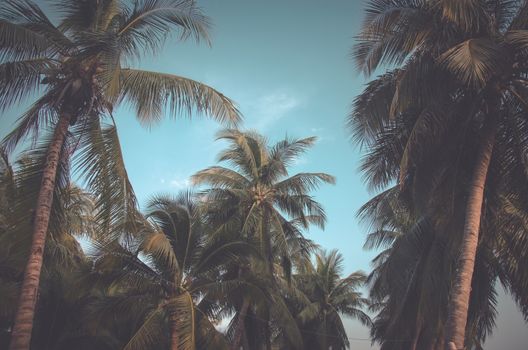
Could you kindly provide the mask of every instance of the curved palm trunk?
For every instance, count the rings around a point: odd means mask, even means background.
[[[232,346],[232,350],[240,350],[240,346],[245,327],[244,328],[244,324],[249,306],[249,300],[246,298],[244,298],[240,313],[239,314],[239,318],[235,332]]]
[[[35,210],[32,240],[29,258],[26,266],[22,285],[9,348],[11,350],[29,350],[30,346],[32,330],[41,272],[46,238],[51,210],[53,199],[56,176],[60,155],[66,136],[71,118],[70,114],[63,114],[60,119],[55,129],[53,139],[49,147]]]
[[[472,177],[472,181],[466,209],[466,214],[463,235],[463,239],[457,266],[458,266],[448,308],[448,316],[446,326],[446,340],[445,345],[447,350],[456,350],[464,348],[465,333],[472,281],[478,242],[482,207],[485,184],[495,140],[497,126],[493,121],[485,132],[477,158],[476,165]]]

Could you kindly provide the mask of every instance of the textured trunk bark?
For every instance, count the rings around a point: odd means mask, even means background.
[[[231,349],[234,350],[240,350],[240,346],[245,327],[244,328],[244,324],[249,306],[249,299],[245,298],[242,305],[241,310],[239,314],[239,318],[237,326],[235,332],[233,342]]]
[[[445,345],[447,350],[464,349],[465,331],[466,327],[470,296],[472,279],[479,237],[479,233],[484,191],[487,175],[491,159],[497,128],[496,123],[492,121],[485,131],[476,162],[466,208],[466,214],[463,235],[463,239],[457,264],[457,269],[454,283],[448,307],[448,316],[446,326],[446,340]]]
[[[177,329],[178,324],[177,315],[173,312],[171,312],[170,317],[170,346],[171,350],[178,350],[179,346],[179,337]]]
[[[324,330],[324,334],[322,334],[321,342],[321,350],[327,350],[328,348],[327,343],[328,345],[327,338],[327,334],[328,330],[327,323],[327,314],[325,310],[323,316]]]
[[[65,114],[61,116],[55,129],[53,139],[48,150],[45,166],[43,170],[42,179],[35,210],[32,240],[30,252],[26,266],[22,285],[9,348],[11,350],[30,350],[31,335],[37,299],[46,238],[53,199],[57,168],[60,160],[60,155],[66,136],[71,118],[70,114]]]

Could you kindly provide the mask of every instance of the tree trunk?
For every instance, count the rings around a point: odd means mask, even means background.
[[[36,206],[35,210],[31,248],[24,274],[17,311],[15,316],[13,329],[10,342],[10,350],[30,350],[31,336],[36,305],[47,232],[53,199],[56,176],[61,151],[63,147],[71,118],[70,114],[63,114],[60,118],[54,132],[53,140],[49,146]]]
[[[170,349],[173,350],[178,350],[179,346],[179,337],[177,329],[178,325],[178,321],[176,313],[173,311],[171,311],[170,316]]]
[[[491,122],[484,132],[482,143],[478,152],[467,204],[462,243],[457,264],[457,269],[454,283],[448,307],[448,316],[446,326],[446,340],[445,345],[447,350],[464,349],[465,334],[471,289],[472,279],[478,242],[484,191],[488,171],[494,145],[497,126],[495,122]]]
[[[232,350],[240,350],[240,346],[242,337],[245,331],[245,329],[244,325],[247,313],[249,306],[249,299],[245,298],[244,298],[242,306],[239,315],[239,319],[236,328],[235,332],[232,346]]]

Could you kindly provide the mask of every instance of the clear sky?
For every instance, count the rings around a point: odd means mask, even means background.
[[[315,147],[299,160],[293,171],[308,171],[327,172],[337,177],[337,185],[324,187],[315,193],[317,199],[325,206],[328,216],[328,224],[325,231],[313,230],[306,235],[328,249],[338,248],[345,258],[346,274],[360,269],[368,272],[373,252],[365,252],[362,248],[367,230],[358,223],[355,215],[359,207],[372,195],[367,192],[358,171],[360,151],[349,142],[344,120],[354,97],[361,91],[366,81],[356,70],[348,55],[361,22],[364,0],[199,0],[199,4],[213,20],[212,47],[192,42],[182,43],[169,40],[165,50],[155,57],[149,57],[141,62],[140,68],[182,75],[211,85],[236,101],[245,117],[244,128],[254,128],[274,142],[287,135],[295,137],[319,136],[319,140]],[[145,203],[149,196],[161,192],[173,192],[186,188],[189,184],[188,178],[197,171],[216,163],[215,157],[223,145],[214,141],[214,136],[221,126],[205,119],[165,121],[150,130],[145,130],[137,122],[132,111],[122,108],[115,113],[128,172],[141,204]],[[500,312],[496,334],[487,344],[486,349],[500,348],[511,350],[524,350],[528,342],[527,327],[509,297],[501,297]],[[350,338],[368,338],[368,330],[353,321],[347,321]],[[372,349],[368,340],[351,339],[352,349],[363,350]],[[1,120],[1,135],[5,134],[12,124],[14,113]]]

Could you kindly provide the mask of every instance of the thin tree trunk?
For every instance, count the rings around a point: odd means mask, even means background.
[[[464,349],[464,343],[472,280],[478,242],[484,191],[488,171],[493,149],[497,127],[495,122],[491,122],[485,130],[483,139],[477,157],[468,199],[467,203],[465,220],[462,243],[457,264],[457,269],[454,283],[448,307],[448,316],[446,326],[446,340],[445,345],[447,350]]]
[[[245,298],[244,298],[242,306],[240,311],[239,316],[238,322],[236,327],[232,346],[232,350],[240,350],[240,346],[243,334],[244,334],[245,330],[245,326],[244,326],[247,313],[249,306],[249,299]]]
[[[322,335],[322,339],[321,350],[326,350],[328,349],[327,344],[328,343],[327,341],[328,333],[327,335],[328,330],[327,323],[327,313],[328,312],[324,311],[323,316],[324,332]]]
[[[35,210],[31,248],[24,274],[17,311],[15,317],[13,329],[10,342],[10,350],[30,350],[31,336],[36,305],[47,232],[53,199],[56,176],[58,166],[60,159],[60,154],[63,147],[71,118],[71,114],[63,114],[60,118],[54,132],[53,140],[49,146],[45,166],[43,170],[42,179]]]
[[[179,346],[179,335],[177,330],[178,324],[177,316],[175,312],[171,310],[170,317],[170,349],[173,350],[178,350]]]

